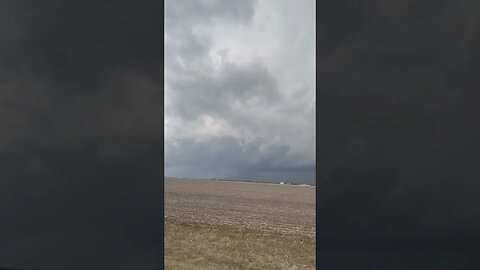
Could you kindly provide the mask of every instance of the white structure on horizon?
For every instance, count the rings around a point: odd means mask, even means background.
[[[285,184],[285,182],[281,181],[283,182],[280,182],[281,185]]]

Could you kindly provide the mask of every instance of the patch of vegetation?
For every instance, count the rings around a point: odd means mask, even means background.
[[[207,227],[190,224],[184,224],[166,221],[165,226],[165,269],[283,269],[315,269],[315,243],[314,239],[293,241],[280,235],[264,234],[258,232],[227,227]]]

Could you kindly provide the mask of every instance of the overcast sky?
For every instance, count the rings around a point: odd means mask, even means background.
[[[165,175],[170,176],[199,178],[203,177],[236,179],[275,180],[288,179],[292,181],[314,183],[315,171],[315,4],[314,0],[288,1],[255,1],[247,0],[225,1],[207,1],[167,0],[165,7]]]

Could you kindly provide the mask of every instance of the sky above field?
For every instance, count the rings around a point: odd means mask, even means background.
[[[291,1],[256,1],[246,0],[224,1],[205,1],[167,0],[165,4],[165,32],[164,36],[165,52],[165,176],[221,178],[303,182],[314,183],[315,164],[315,2],[311,0]]]

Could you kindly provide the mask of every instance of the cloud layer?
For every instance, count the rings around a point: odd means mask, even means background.
[[[315,87],[314,46],[314,1],[298,1],[295,5],[287,1],[185,1],[166,1],[165,9],[165,174],[171,176],[269,180],[276,181],[286,178],[299,182],[314,183],[315,163],[315,106],[314,91]]]

